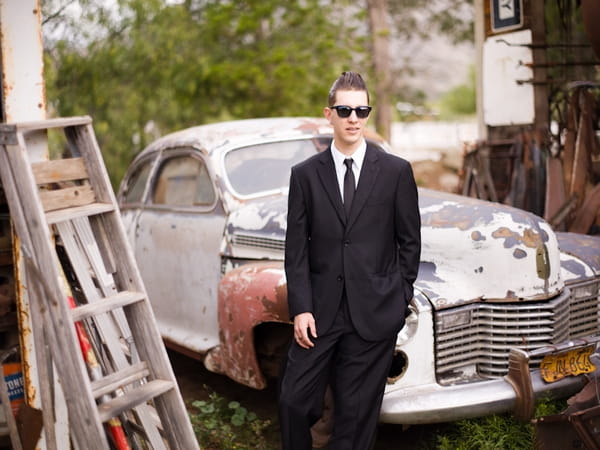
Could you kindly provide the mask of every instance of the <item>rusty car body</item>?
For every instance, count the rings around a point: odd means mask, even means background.
[[[120,186],[118,196],[122,215],[166,345],[202,360],[207,368],[253,388],[262,389],[277,373],[292,333],[286,303],[286,283],[283,264],[288,182],[291,165],[328,146],[333,132],[324,119],[298,118],[275,118],[225,122],[186,129],[163,137],[151,144],[134,159]],[[600,315],[600,238],[555,232],[544,220],[532,214],[503,205],[420,188],[423,250],[410,314],[399,336],[381,411],[382,422],[409,424],[440,422],[509,411],[526,415],[537,397],[544,394],[570,395],[582,387],[583,375],[567,376],[550,383],[540,378],[540,355],[596,342]],[[387,152],[391,149],[374,133],[367,138]]]

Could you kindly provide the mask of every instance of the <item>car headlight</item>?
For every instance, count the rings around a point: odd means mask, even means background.
[[[461,310],[459,311],[451,311],[439,313],[437,319],[437,327],[439,331],[447,331],[455,328],[464,327],[471,323],[472,315],[472,310]]]

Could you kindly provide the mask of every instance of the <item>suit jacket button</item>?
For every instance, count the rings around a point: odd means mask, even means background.
[[[344,242],[344,246],[348,246],[350,243],[350,241],[349,240],[345,240]]]
[[[337,279],[337,281],[341,281],[339,282],[343,281],[343,276],[338,276]]]

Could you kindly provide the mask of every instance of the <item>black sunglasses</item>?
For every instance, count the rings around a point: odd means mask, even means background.
[[[342,118],[346,118],[350,116],[353,110],[355,111],[357,117],[363,119],[368,117],[373,107],[367,106],[359,106],[355,108],[350,107],[345,105],[338,105],[336,106],[331,106],[328,108],[336,110],[339,117]]]

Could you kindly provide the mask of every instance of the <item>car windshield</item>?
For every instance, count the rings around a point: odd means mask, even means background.
[[[331,140],[330,136],[316,138],[266,143],[239,148],[228,152],[224,161],[226,174],[233,191],[242,196],[252,196],[268,191],[287,189],[289,182],[290,170],[293,165],[326,148]]]

